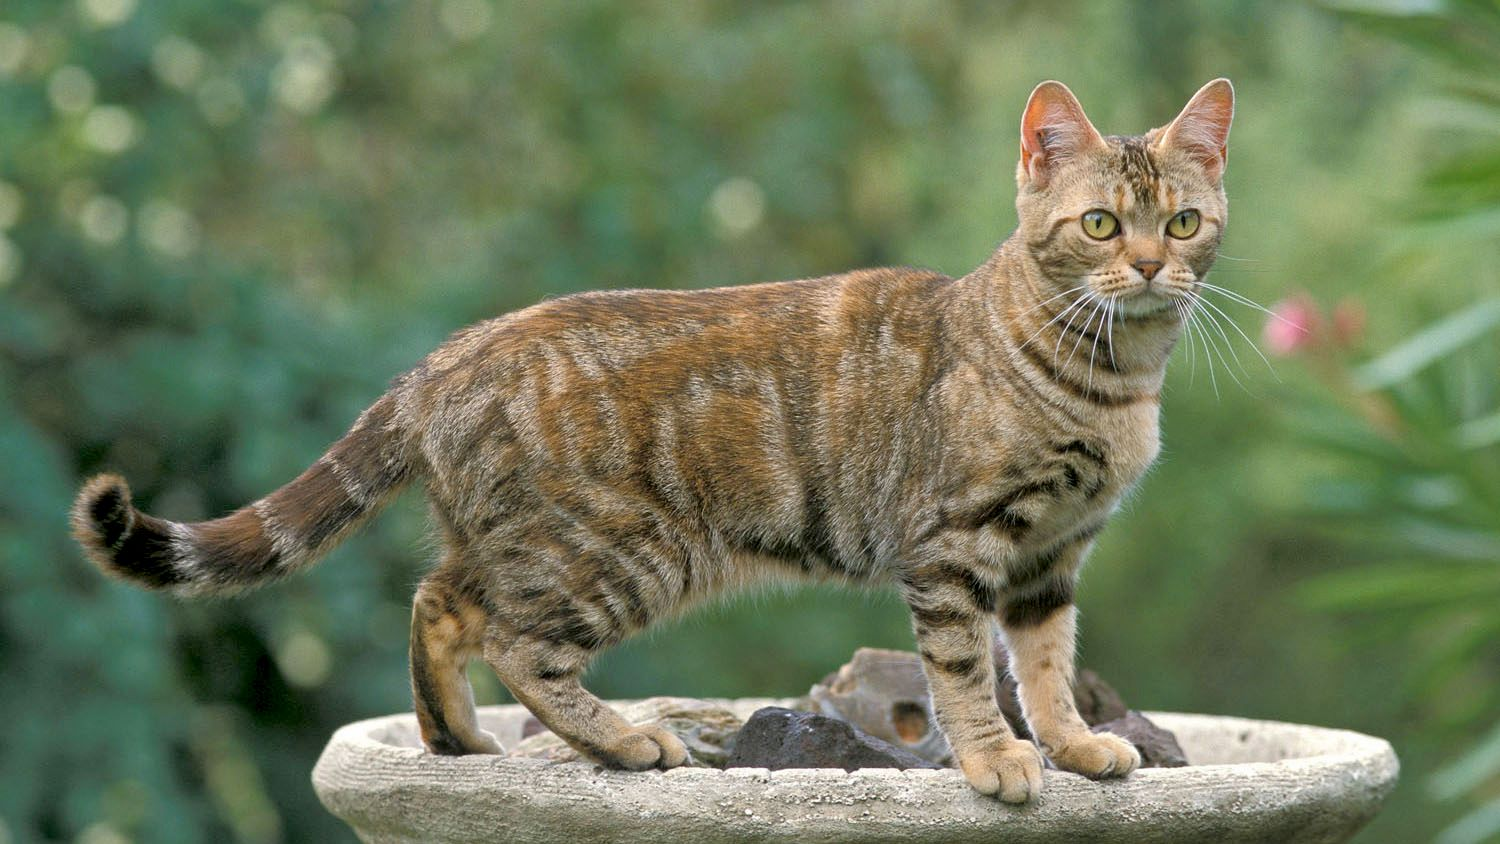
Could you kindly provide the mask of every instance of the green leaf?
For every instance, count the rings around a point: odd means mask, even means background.
[[[1441,555],[1448,559],[1471,560],[1500,563],[1500,535],[1488,530],[1454,525],[1434,520],[1415,518],[1402,518],[1395,525],[1398,535],[1413,548]]]
[[[1315,577],[1303,583],[1296,591],[1298,599],[1309,608],[1319,610],[1378,610],[1420,607],[1446,603],[1464,604],[1491,599],[1490,593],[1500,593],[1500,569],[1439,566],[1419,561],[1342,570]]]
[[[1500,298],[1483,301],[1442,319],[1356,370],[1355,383],[1362,388],[1371,390],[1387,388],[1405,379],[1500,326]]]
[[[1479,844],[1486,841],[1492,841],[1496,835],[1500,835],[1500,800],[1494,800],[1465,815],[1442,831],[1434,840],[1435,844]]]
[[[1429,788],[1432,795],[1438,799],[1451,800],[1476,789],[1486,781],[1500,773],[1500,723],[1497,723],[1477,744],[1456,760],[1436,771],[1429,780]]]
[[[1469,421],[1459,426],[1455,435],[1457,440],[1463,447],[1472,449],[1484,447],[1500,443],[1500,410],[1490,415]]]

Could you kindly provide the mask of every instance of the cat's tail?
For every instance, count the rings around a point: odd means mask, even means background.
[[[222,518],[196,523],[176,523],[149,515],[133,507],[129,489],[122,476],[107,474],[95,476],[82,486],[72,510],[72,531],[89,558],[106,573],[146,588],[170,590],[183,595],[230,593],[270,582],[312,564],[381,507],[414,476],[404,436],[395,421],[395,400],[387,394],[367,410],[346,435],[297,478],[271,494]]]

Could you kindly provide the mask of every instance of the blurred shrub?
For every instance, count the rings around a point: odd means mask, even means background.
[[[0,840],[335,841],[348,834],[316,804],[306,777],[327,735],[341,722],[407,708],[404,629],[424,528],[413,497],[305,577],[237,601],[180,605],[101,580],[71,547],[63,517],[78,477],[108,467],[129,476],[142,506],[180,520],[223,513],[299,472],[400,372],[458,326],[553,295],[606,286],[696,287],[805,276],[894,261],[965,273],[1010,229],[1017,110],[1040,78],[1066,79],[1105,131],[1136,132],[1169,119],[1201,80],[1230,74],[1241,88],[1229,188],[1236,210],[1226,250],[1218,281],[1263,300],[1294,279],[1338,296],[1380,280],[1389,296],[1370,296],[1372,332],[1405,322],[1419,282],[1384,274],[1373,210],[1404,198],[1412,138],[1394,109],[1407,87],[1407,67],[1327,16],[1299,5],[1054,3],[836,2],[790,4],[304,0],[6,0],[0,7],[0,667]],[[1102,540],[1083,589],[1084,655],[1139,704],[1311,720],[1337,703],[1340,723],[1383,732],[1403,729],[1378,696],[1350,693],[1379,682],[1377,665],[1338,663],[1316,634],[1321,615],[1289,626],[1280,596],[1297,577],[1309,534],[1267,515],[1317,462],[1291,467],[1267,427],[1277,405],[1233,388],[1216,397],[1175,369],[1166,398],[1166,459]],[[607,655],[589,682],[603,694],[798,694],[860,644],[909,646],[906,616],[888,595],[821,590],[745,599]],[[1430,831],[1430,808],[1414,800],[1388,822]],[[482,701],[502,698],[494,677],[475,671]]]
[[[1334,343],[1311,344],[1311,357],[1336,404],[1310,405],[1296,425],[1327,454],[1337,456],[1337,471],[1311,489],[1306,513],[1368,556],[1370,563],[1313,577],[1299,590],[1306,606],[1353,614],[1361,620],[1361,641],[1376,635],[1407,644],[1415,659],[1401,671],[1404,695],[1415,704],[1414,716],[1447,751],[1450,760],[1425,780],[1431,796],[1444,801],[1467,800],[1471,808],[1436,837],[1443,844],[1471,844],[1500,838],[1500,591],[1500,298],[1481,298],[1434,322],[1378,356],[1355,365]],[[1481,0],[1459,0],[1439,6],[1406,8],[1358,4],[1340,6],[1341,15],[1412,48],[1444,68],[1445,98],[1432,110],[1435,153],[1426,161],[1424,189],[1416,196],[1402,249],[1452,250],[1461,256],[1460,271],[1474,274],[1495,290],[1496,234],[1500,234],[1500,6]]]
[[[1325,356],[1322,367],[1345,404],[1309,406],[1295,426],[1329,455],[1337,455],[1339,469],[1309,491],[1303,514],[1369,556],[1367,564],[1310,578],[1299,591],[1304,602],[1313,608],[1359,614],[1363,636],[1378,634],[1414,643],[1419,659],[1405,671],[1403,693],[1419,703],[1415,716],[1437,728],[1458,757],[1430,777],[1431,792],[1440,799],[1485,795],[1500,782],[1500,631],[1500,437],[1500,299],[1489,299],[1442,320],[1373,359],[1349,370]],[[1483,804],[1450,827],[1439,840],[1451,843],[1484,841],[1500,834],[1500,802]]]

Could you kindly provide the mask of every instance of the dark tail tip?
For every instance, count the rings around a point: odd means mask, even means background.
[[[90,560],[105,573],[150,588],[164,588],[181,582],[182,578],[173,564],[171,537],[162,530],[165,524],[137,511],[133,506],[128,485],[122,476],[103,474],[91,478],[78,492],[71,515],[73,534]]]
[[[73,534],[93,560],[102,566],[111,566],[115,552],[132,531],[135,522],[129,487],[123,477],[112,474],[103,474],[91,478],[81,489],[76,498],[72,513]],[[101,554],[104,559],[97,559]]]

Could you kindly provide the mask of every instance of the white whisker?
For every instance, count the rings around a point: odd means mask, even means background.
[[[1176,309],[1183,326],[1186,337],[1186,346],[1190,360],[1190,374],[1189,389],[1195,384],[1196,368],[1196,347],[1193,342],[1192,326],[1188,319],[1185,299],[1174,298],[1173,305]]]
[[[1113,318],[1114,304],[1114,296],[1108,296],[1103,299],[1105,307],[1103,314],[1103,320],[1098,330],[1096,330],[1095,337],[1091,349],[1089,361],[1089,373],[1086,388],[1086,393],[1092,391],[1092,382],[1094,375],[1094,366],[1097,349],[1100,338],[1104,336],[1107,323]]]
[[[1108,336],[1107,340],[1111,367],[1113,369],[1118,370],[1118,363],[1115,354],[1113,336],[1113,326],[1117,320],[1113,303],[1112,302],[1110,318],[1108,324]]]
[[[1089,286],[1085,283],[1057,294],[1032,306],[1018,315],[1022,317],[1026,316],[1052,302],[1076,292],[1086,289]]]
[[[1084,305],[1072,315],[1059,333],[1054,350],[1053,366],[1056,368],[1058,364],[1058,356],[1060,352],[1060,346],[1077,315],[1083,311],[1086,307],[1088,302],[1095,298],[1098,295],[1092,291],[1088,291],[1080,301]]]
[[[1043,333],[1049,327],[1059,320],[1082,302],[1086,301],[1087,295],[1072,302],[1033,334],[1020,344],[1019,349],[1023,349]]]
[[[1096,304],[1080,331],[1074,346],[1070,351],[1069,357],[1065,363],[1064,368],[1072,362],[1094,318],[1100,311],[1106,301],[1102,296],[1095,296]]]
[[[1215,348],[1218,349],[1221,359],[1224,363],[1226,371],[1239,387],[1248,393],[1250,392],[1244,383],[1229,365],[1229,356],[1233,357],[1236,366],[1248,379],[1249,375],[1245,370],[1243,365],[1227,334],[1219,320],[1212,311],[1201,311],[1202,315],[1217,332],[1224,342],[1224,348],[1218,347],[1218,342],[1214,341]],[[1228,355],[1224,354],[1227,348]]]
[[[1209,373],[1210,379],[1216,399],[1221,396],[1218,389],[1213,357],[1206,339],[1207,335],[1205,329],[1197,320],[1197,315],[1191,304],[1187,311],[1190,325],[1196,325],[1198,338],[1204,349],[1205,353],[1206,367]]]
[[[1239,293],[1199,279],[1197,284],[1207,290],[1221,294],[1236,302],[1256,309],[1281,322],[1306,334],[1306,328],[1290,321],[1260,304]]]
[[[1265,355],[1259,348],[1228,314],[1207,299],[1201,299],[1202,303],[1217,312],[1234,329],[1257,354],[1272,374],[1279,381],[1281,380],[1274,367]]]

